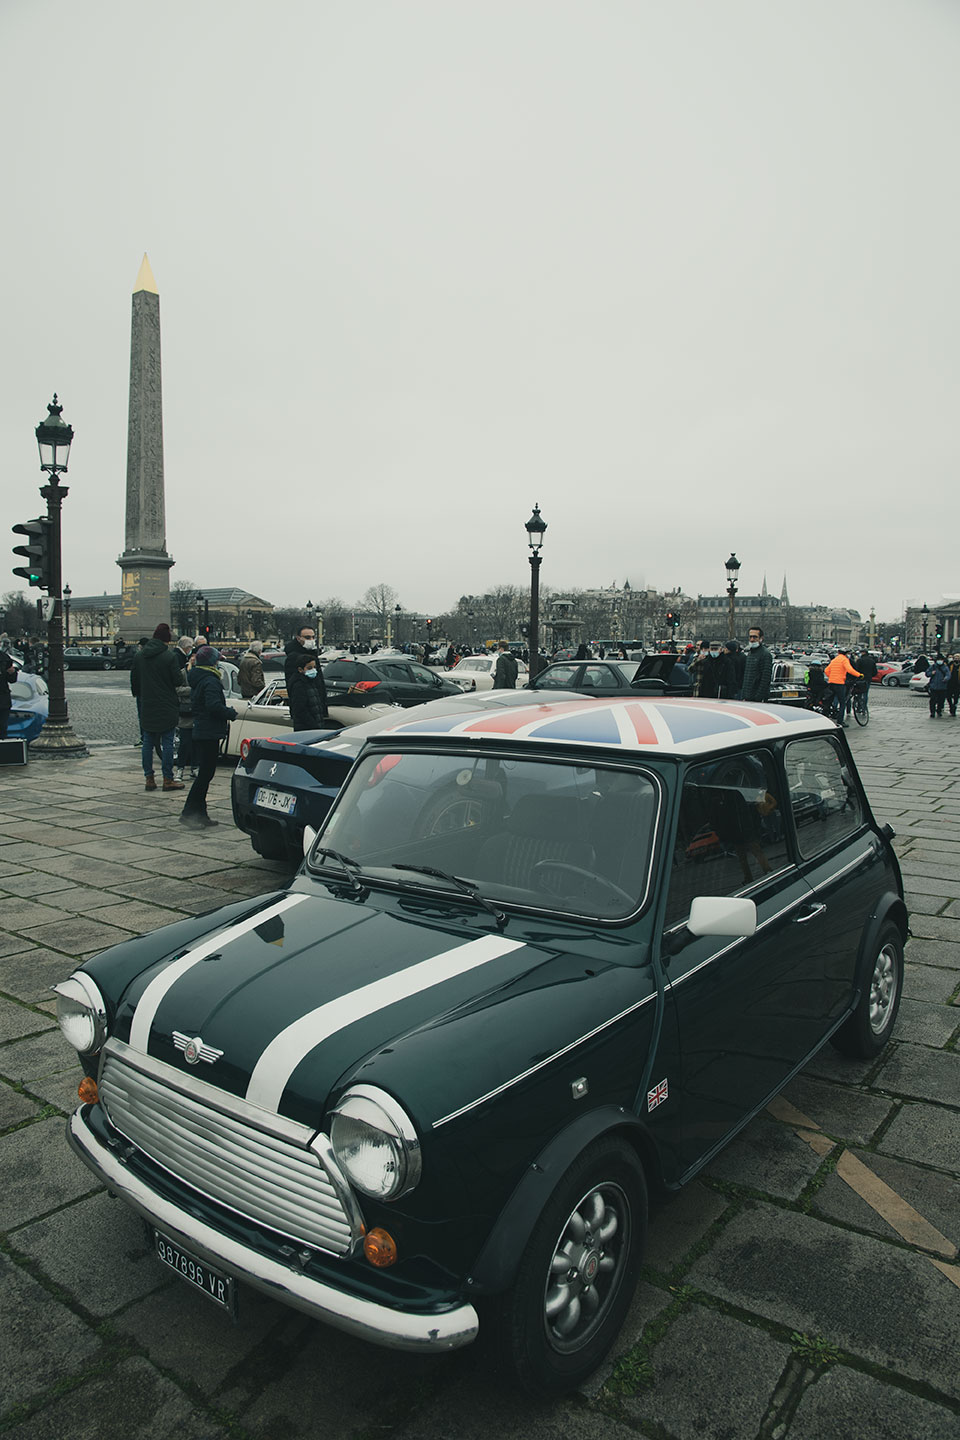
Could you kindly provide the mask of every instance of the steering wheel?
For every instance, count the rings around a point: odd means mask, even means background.
[[[539,876],[541,872],[552,871],[561,875],[574,876],[586,881],[611,894],[618,899],[627,902],[633,909],[637,898],[606,877],[583,867],[556,860],[546,859],[535,864],[531,870],[531,878]],[[550,889],[549,884],[545,888]]]

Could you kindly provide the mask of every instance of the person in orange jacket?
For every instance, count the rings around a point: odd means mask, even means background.
[[[862,678],[861,673],[854,668],[845,651],[840,650],[837,655],[824,669],[824,674],[834,699],[835,713],[833,717],[838,724],[843,724],[846,704],[846,682],[848,677],[858,679]]]

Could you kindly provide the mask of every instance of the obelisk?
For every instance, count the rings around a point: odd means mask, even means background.
[[[135,643],[141,635],[151,636],[157,624],[170,621],[169,571],[175,561],[166,553],[163,450],[159,294],[146,253],[137,277],[132,298],[132,314],[127,453],[125,549],[117,561],[122,571],[121,623],[117,630],[128,643]]]

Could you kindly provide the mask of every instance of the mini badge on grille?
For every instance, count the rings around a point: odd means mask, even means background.
[[[207,1063],[211,1064],[221,1058],[224,1052],[204,1044],[200,1036],[190,1037],[180,1032],[172,1032],[172,1037],[176,1048],[184,1053],[184,1057],[188,1064],[195,1065],[201,1060]]]

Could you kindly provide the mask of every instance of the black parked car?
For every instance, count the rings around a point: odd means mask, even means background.
[[[450,1349],[489,1329],[522,1386],[546,1396],[579,1385],[615,1342],[642,1266],[648,1193],[685,1184],[830,1040],[844,1054],[874,1057],[891,1037],[900,1000],[907,915],[890,829],[873,819],[843,731],[808,710],[683,699],[557,699],[526,693],[527,702],[424,717],[406,712],[366,743],[292,884],[124,942],[85,962],[57,988],[59,1024],[82,1061],[81,1105],[68,1121],[69,1142],[102,1183],[145,1218],[157,1259],[229,1314],[248,1285],[354,1335],[404,1350]]]
[[[88,647],[68,646],[63,649],[63,658],[64,670],[96,670],[109,671],[118,667],[115,655],[105,655],[98,649]]]
[[[554,662],[541,670],[527,688],[538,690],[569,690],[586,693],[601,698],[638,694],[692,695],[693,681],[688,670],[678,662],[676,655],[654,654],[639,660],[595,660]]]
[[[380,658],[372,656],[364,660],[345,658],[332,661],[322,668],[329,703],[363,706],[376,702],[406,706],[416,705],[444,696],[462,694],[461,688],[434,671],[419,663],[400,656]]]

